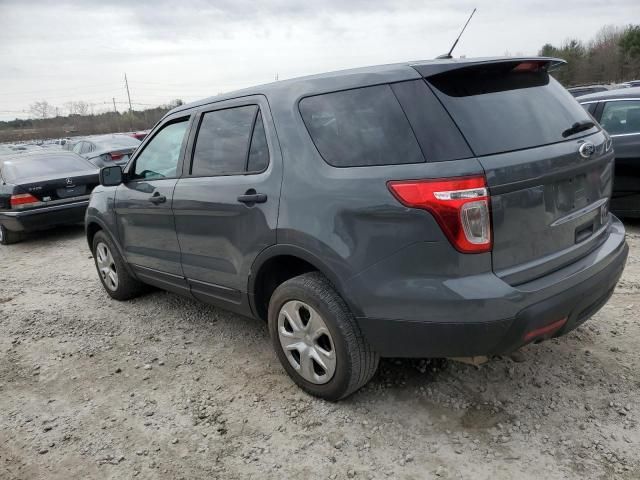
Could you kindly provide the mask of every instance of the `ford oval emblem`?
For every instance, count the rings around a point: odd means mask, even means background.
[[[585,158],[589,158],[595,153],[596,149],[596,148],[594,144],[590,142],[585,142],[580,145],[579,150],[578,150],[581,157],[587,159]]]

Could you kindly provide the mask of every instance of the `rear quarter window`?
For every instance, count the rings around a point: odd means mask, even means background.
[[[380,85],[307,97],[301,100],[299,106],[304,123],[314,143],[324,160],[329,164],[336,167],[350,167],[420,163],[425,161],[418,142],[400,105],[390,86]]]

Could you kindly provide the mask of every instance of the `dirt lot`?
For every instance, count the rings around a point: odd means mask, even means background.
[[[0,247],[0,479],[170,478],[318,478],[481,479],[640,478],[640,353],[640,223],[627,226],[631,253],[624,276],[609,304],[585,325],[565,338],[526,348],[524,363],[501,358],[479,368],[445,361],[383,361],[379,373],[365,389],[337,405],[318,400],[299,391],[284,373],[271,349],[265,327],[260,323],[159,291],[124,304],[109,299],[101,288],[81,228],[61,229],[10,247]]]

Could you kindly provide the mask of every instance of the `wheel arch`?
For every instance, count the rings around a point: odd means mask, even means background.
[[[267,317],[268,303],[272,293],[283,282],[298,275],[312,271],[317,271],[326,277],[353,311],[353,307],[343,293],[343,285],[335,271],[324,261],[304,248],[293,245],[279,244],[263,250],[254,261],[248,280],[248,285],[247,289],[251,310],[256,317],[266,321]]]

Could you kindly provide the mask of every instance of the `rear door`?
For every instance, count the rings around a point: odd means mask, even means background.
[[[138,275],[148,282],[169,290],[180,291],[186,290],[180,263],[180,254],[171,205],[174,188],[181,171],[181,164],[190,123],[190,116],[167,119],[155,132],[153,137],[138,154],[129,166],[127,173],[127,181],[118,187],[116,194],[115,207],[120,241],[123,246],[127,261],[132,265]]]
[[[182,268],[194,296],[202,300],[220,304],[235,311],[248,312],[248,305],[246,296],[247,280],[252,263],[260,251],[276,242],[276,230],[282,173],[281,159],[267,102],[261,95],[217,104],[200,112],[196,120],[189,151],[189,160],[185,161],[183,177],[177,182],[173,202],[177,233],[182,255]]]
[[[612,136],[615,155],[615,178],[612,199],[612,209],[622,215],[631,214],[640,215],[640,98],[635,99],[615,99],[606,101],[601,109],[600,124]]]
[[[505,61],[462,68],[429,77],[427,81],[457,124],[485,171],[491,197],[493,242],[492,258],[494,271],[513,285],[526,282],[555,270],[586,254],[605,238],[606,232],[608,198],[611,194],[613,167],[612,151],[606,151],[606,137],[588,114],[559,83],[548,74],[545,61]]]

